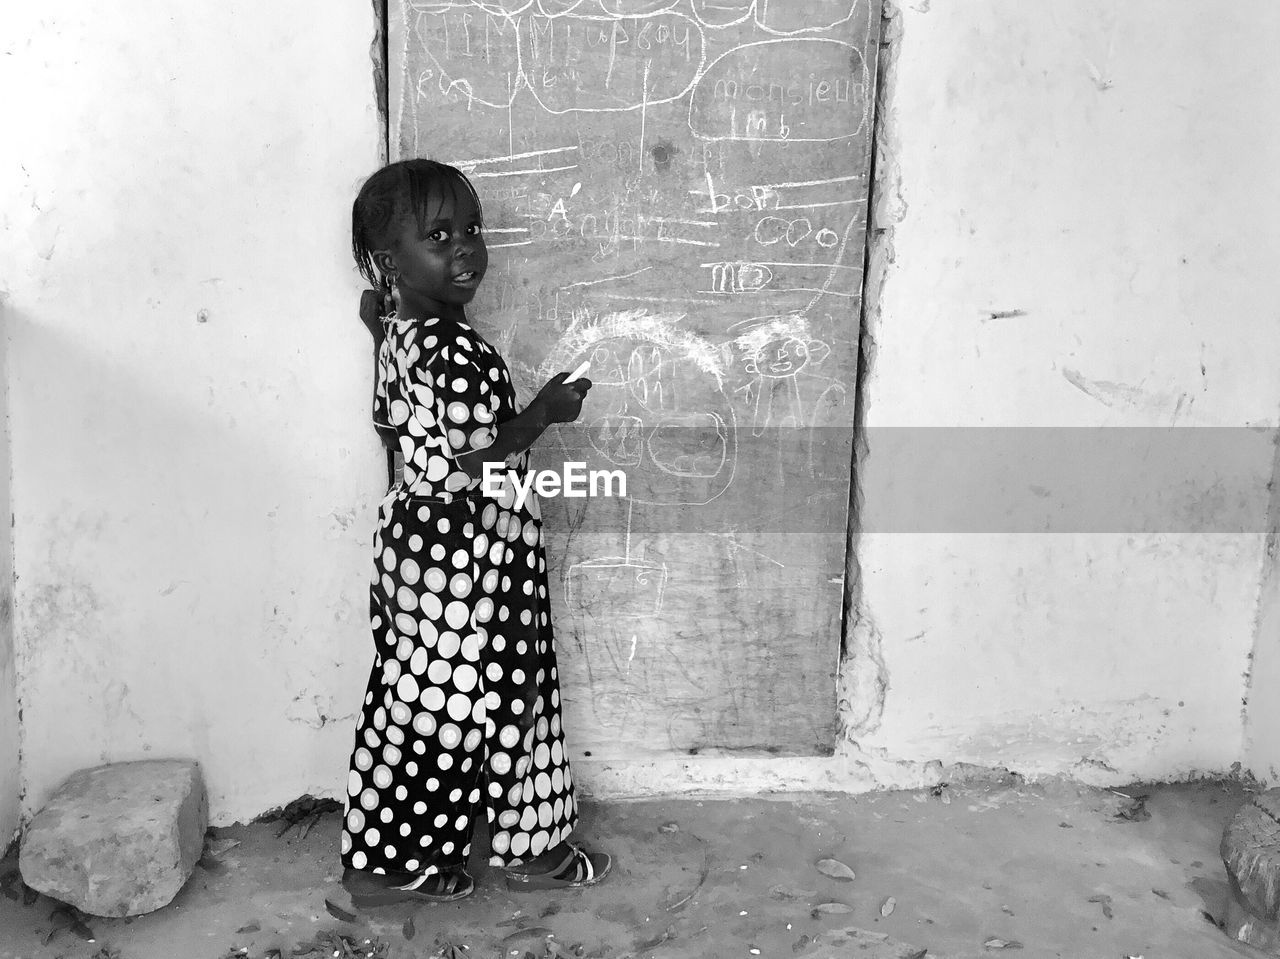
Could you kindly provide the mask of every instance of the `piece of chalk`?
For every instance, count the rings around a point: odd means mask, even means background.
[[[589,361],[583,363],[572,373],[565,380],[566,383],[575,381],[580,378],[586,373],[590,365]]]

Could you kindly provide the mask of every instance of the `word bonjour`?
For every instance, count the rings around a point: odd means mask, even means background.
[[[622,469],[588,471],[584,462],[566,462],[561,471],[549,470],[530,470],[522,482],[515,469],[506,469],[503,462],[485,462],[483,468],[482,493],[489,498],[500,499],[504,495],[508,480],[516,492],[515,508],[522,508],[532,488],[541,497],[563,496],[569,498],[626,496],[626,475]]]

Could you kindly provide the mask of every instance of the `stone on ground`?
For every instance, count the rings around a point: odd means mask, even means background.
[[[118,917],[146,914],[168,904],[185,884],[201,854],[207,822],[207,800],[198,764],[189,761],[159,760],[110,764],[80,771],[69,777],[27,827],[20,846],[19,867],[24,882],[33,889],[95,916]]]
[[[1260,919],[1274,921],[1280,913],[1280,789],[1270,789],[1251,798],[1228,824],[1223,834],[1220,852],[1230,878],[1249,910]]]

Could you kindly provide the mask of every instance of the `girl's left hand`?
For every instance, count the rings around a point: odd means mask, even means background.
[[[573,422],[578,418],[583,401],[592,384],[589,379],[580,378],[570,383],[564,382],[568,374],[562,372],[553,377],[541,390],[533,402],[545,408],[549,422]]]

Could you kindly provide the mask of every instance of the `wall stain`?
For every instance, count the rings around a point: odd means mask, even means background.
[[[673,161],[680,151],[671,141],[661,141],[652,147],[650,152],[654,162],[655,169],[660,173],[666,173],[670,171]]]

